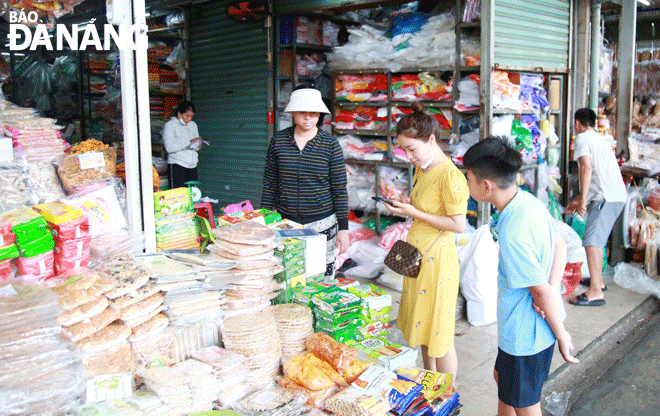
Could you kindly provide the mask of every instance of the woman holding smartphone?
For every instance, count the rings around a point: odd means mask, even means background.
[[[417,278],[405,277],[397,323],[410,347],[421,345],[424,367],[429,370],[452,374],[457,374],[457,357],[454,345],[455,312],[459,283],[459,264],[453,234],[463,232],[466,225],[467,202],[469,194],[465,177],[443,152],[437,142],[440,132],[439,123],[434,117],[426,113],[423,104],[413,102],[413,113],[404,116],[396,125],[397,142],[405,152],[411,163],[415,165],[414,184],[408,200],[383,204],[392,212],[413,218],[413,224],[406,240],[424,254],[420,272]]]

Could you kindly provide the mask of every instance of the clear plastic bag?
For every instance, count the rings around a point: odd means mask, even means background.
[[[643,268],[638,267],[632,264],[621,262],[614,267],[614,279],[615,283],[624,288],[643,294],[650,294],[660,298],[660,281],[653,280],[647,276]]]

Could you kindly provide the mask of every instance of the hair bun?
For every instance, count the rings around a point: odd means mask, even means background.
[[[423,104],[422,104],[418,101],[414,101],[411,105],[413,111],[417,113],[425,113],[425,108]]]

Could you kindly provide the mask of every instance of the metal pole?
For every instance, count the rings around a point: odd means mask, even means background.
[[[633,98],[633,79],[635,59],[636,21],[636,1],[623,1],[621,7],[621,17],[619,23],[619,51],[617,71],[617,114],[616,118],[617,122],[616,127],[617,155],[622,156],[627,159],[629,154],[628,147],[628,138],[631,128],[631,118]]]
[[[601,36],[600,32],[601,20],[601,7],[600,0],[592,0],[591,27],[591,45],[590,68],[589,104],[589,107],[597,113],[599,86],[599,68],[600,56]]]
[[[140,179],[137,119],[136,96],[136,84],[134,52],[128,48],[120,49],[120,65],[122,112],[125,163],[126,175],[126,193],[129,230],[140,233],[143,231],[140,198]],[[132,24],[131,19],[125,23],[128,25]]]
[[[149,97],[148,84],[148,64],[146,46],[148,41],[146,30],[138,30],[136,34],[136,45],[145,45],[145,48],[137,48],[135,52],[135,79],[137,90],[137,108],[139,160],[139,168],[141,183],[141,202],[143,226],[145,241],[145,252],[156,252],[154,204],[153,189],[154,191],[152,168],[152,152]],[[146,25],[145,0],[133,0],[133,6],[134,24]]]

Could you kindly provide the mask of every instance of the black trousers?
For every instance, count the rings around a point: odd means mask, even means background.
[[[196,167],[191,169],[183,167],[177,164],[169,164],[169,188],[171,189],[181,187],[186,187],[185,182],[198,180],[198,172]]]

